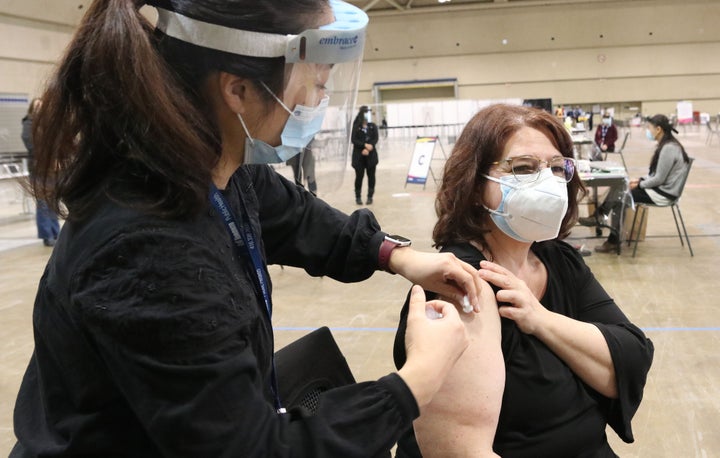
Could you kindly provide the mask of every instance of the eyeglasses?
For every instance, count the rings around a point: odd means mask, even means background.
[[[565,182],[570,182],[574,175],[576,167],[576,163],[574,159],[558,156],[554,157],[549,161],[543,161],[533,156],[527,155],[512,157],[501,161],[493,162],[492,165],[507,165],[509,169],[501,170],[506,173],[511,172],[515,178],[521,181],[534,181],[538,178],[541,168],[541,164],[545,164],[551,170],[552,174],[565,180]]]

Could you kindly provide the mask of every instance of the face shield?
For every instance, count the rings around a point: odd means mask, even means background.
[[[272,163],[284,161],[299,153],[314,155],[315,162],[314,174],[320,192],[336,190],[341,185],[350,149],[350,137],[368,17],[360,8],[338,0],[329,0],[334,21],[315,29],[306,30],[296,35],[282,35],[239,30],[200,21],[158,7],[157,27],[168,36],[197,45],[239,55],[254,57],[285,57],[284,94],[272,94],[290,115],[281,135],[282,145],[270,146],[257,139],[251,140],[246,145],[246,155],[254,162]]]
[[[369,108],[365,107],[365,111],[362,113],[364,121],[367,123],[369,123],[373,122],[372,119],[372,110]],[[361,112],[363,111],[363,107],[361,107]]]

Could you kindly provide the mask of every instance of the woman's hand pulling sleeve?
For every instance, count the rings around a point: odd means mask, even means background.
[[[499,308],[500,316],[513,320],[524,333],[535,336],[551,349],[558,357],[564,361],[577,376],[594,389],[608,398],[616,398],[618,394],[614,367],[607,342],[598,328],[593,324],[581,321],[550,311],[541,304],[524,282],[507,269],[489,261],[482,261],[480,273],[483,279],[501,288],[497,295],[497,302],[510,304]]]

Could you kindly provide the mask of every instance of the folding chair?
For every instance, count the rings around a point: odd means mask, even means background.
[[[275,364],[280,398],[288,411],[293,408],[303,408],[312,413],[317,410],[321,394],[330,389],[354,383],[355,380],[345,358],[336,343],[329,328],[321,327],[282,348],[275,353]]]
[[[604,156],[603,160],[606,161],[607,159],[608,154],[619,154],[621,158],[624,167],[627,172],[627,168],[625,160],[623,155],[623,151],[626,145],[630,132],[626,131],[621,145],[620,148],[615,151],[611,152],[607,151],[603,151]]]
[[[684,246],[683,237],[683,233],[692,258],[694,255],[683,218],[680,211],[679,202],[692,166],[694,158],[689,158],[687,169],[681,183],[680,194],[674,201],[666,205],[661,205],[645,203],[637,203],[630,234],[628,238],[628,245],[633,239],[633,235],[635,235],[635,243],[633,251],[633,257],[635,257],[639,240],[639,234],[633,234],[637,226],[638,231],[642,228],[647,216],[647,212],[650,207],[661,208],[665,208],[670,207],[672,211],[679,238],[682,246]],[[636,224],[639,213],[642,213],[639,226]],[[678,218],[680,223],[678,225]]]
[[[719,120],[719,124],[714,127],[713,128],[712,122],[708,120],[706,123],[706,125],[708,129],[708,135],[706,139],[706,145],[711,146],[713,137],[717,136],[720,140],[720,122]]]

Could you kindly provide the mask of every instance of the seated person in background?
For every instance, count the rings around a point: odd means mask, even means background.
[[[634,203],[650,203],[660,205],[668,205],[678,198],[681,191],[682,182],[687,170],[689,159],[683,147],[671,132],[677,133],[666,116],[659,114],[647,119],[646,130],[646,135],[649,140],[658,142],[650,164],[649,173],[645,177],[631,180],[629,184]],[[598,221],[607,220],[611,212],[613,216],[612,227],[619,227],[619,212],[623,210],[623,196],[624,190],[612,189],[599,207],[595,216],[580,219],[581,225],[594,226]],[[594,247],[596,252],[605,253],[615,252],[620,241],[617,233],[613,231],[602,245]]]
[[[640,403],[654,351],[652,342],[627,318],[596,279],[577,251],[560,239],[567,236],[578,214],[577,202],[583,186],[574,171],[572,140],[557,118],[539,109],[498,104],[484,109],[468,122],[447,162],[436,202],[438,219],[432,235],[436,246],[479,268],[480,277],[492,287],[494,295],[481,294],[481,314],[463,316],[472,342],[445,380],[443,387],[414,423],[417,445],[412,430],[399,441],[397,457],[476,457],[491,426],[488,416],[497,405],[497,396],[505,386],[492,449],[502,457],[615,457],[606,437],[607,424],[626,442],[634,441],[630,422]],[[501,347],[505,374],[497,374],[495,335],[496,321],[488,318],[487,309],[498,310],[501,321]],[[406,302],[395,341],[395,362],[401,368],[405,360]]]
[[[595,135],[595,142],[601,152],[615,152],[615,143],[618,138],[618,133],[616,128],[612,122],[612,118],[607,114],[604,114],[601,123],[597,128]]]

